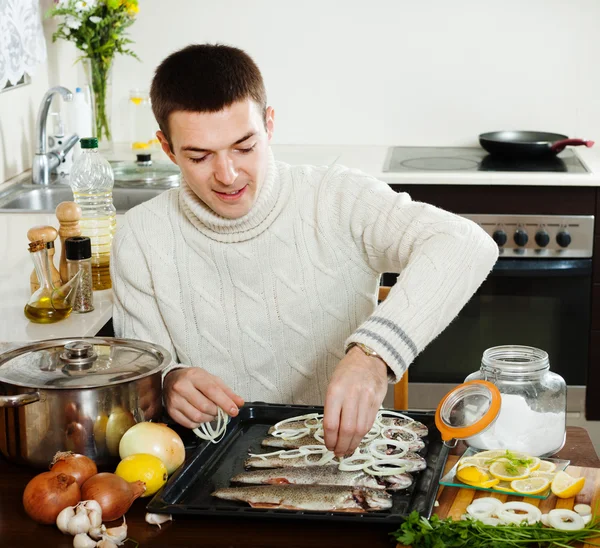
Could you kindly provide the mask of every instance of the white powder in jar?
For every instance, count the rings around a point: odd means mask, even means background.
[[[480,449],[506,449],[523,452],[533,456],[548,456],[559,450],[564,443],[565,431],[565,412],[539,412],[532,409],[523,396],[511,394],[501,394],[502,400],[500,413],[495,422],[484,432],[467,440],[468,445]]]

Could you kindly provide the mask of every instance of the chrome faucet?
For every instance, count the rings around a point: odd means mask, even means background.
[[[52,99],[55,94],[60,94],[65,101],[72,101],[73,95],[71,91],[59,85],[48,90],[45,94],[40,105],[35,126],[36,146],[32,170],[32,183],[47,186],[50,182],[50,172],[58,167],[61,163],[65,156],[80,138],[75,134],[69,136],[66,140],[62,149],[57,146],[47,151],[47,130],[46,130],[48,114]]]

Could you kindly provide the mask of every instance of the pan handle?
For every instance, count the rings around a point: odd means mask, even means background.
[[[594,141],[589,140],[577,139],[569,138],[571,139],[565,139],[558,141],[554,142],[550,147],[553,152],[558,153],[564,150],[565,146],[580,146],[584,145],[588,148],[594,146]]]
[[[8,396],[0,396],[0,408],[7,407],[18,407],[22,406],[39,401],[40,399],[40,392],[32,392],[28,393]]]

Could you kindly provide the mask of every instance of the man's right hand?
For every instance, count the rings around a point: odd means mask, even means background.
[[[237,415],[240,407],[244,404],[244,400],[233,392],[221,379],[200,368],[193,367],[176,369],[168,373],[163,382],[164,395],[167,411],[173,420],[188,428],[196,428],[199,424],[212,421],[216,418],[219,408],[232,417]]]

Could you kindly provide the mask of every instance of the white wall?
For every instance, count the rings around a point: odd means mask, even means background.
[[[116,59],[113,77],[113,131],[117,142],[130,137],[127,107],[129,88],[149,86],[156,65],[169,53],[190,43],[217,42],[235,45],[249,51],[263,71],[270,103],[276,108],[276,144],[475,144],[478,133],[504,128],[549,130],[600,140],[600,0],[430,0],[419,2],[415,0],[303,0],[204,1],[200,0],[140,0],[140,15],[130,31],[142,63],[123,56]],[[29,136],[45,80],[42,75],[31,90],[0,94],[0,180],[29,162],[24,143]],[[48,83],[76,87],[81,81],[72,65],[76,53],[70,44],[49,46]]]
[[[600,139],[600,2],[596,0],[426,0],[376,0],[368,3],[363,0],[305,0],[301,2],[286,0],[221,1],[174,0],[167,5],[160,0],[141,1],[139,19],[131,29],[142,63],[122,57],[115,65],[115,91],[125,97],[129,88],[149,85],[155,67],[167,54],[192,42],[223,42],[243,48],[252,55],[264,73],[270,103],[276,108],[276,142],[284,144],[311,143],[334,144],[474,144],[479,133],[503,128],[540,129]],[[122,128],[116,136],[127,135]]]

